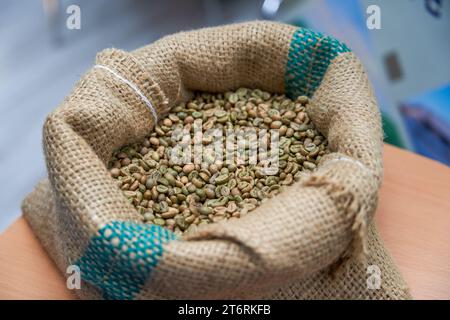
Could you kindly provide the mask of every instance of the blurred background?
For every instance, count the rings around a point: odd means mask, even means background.
[[[373,84],[382,113],[386,142],[405,148],[450,166],[450,1],[444,0],[255,0],[167,0],[163,1],[145,0],[0,0],[0,233],[20,215],[20,204],[23,198],[46,173],[41,143],[41,129],[47,114],[61,102],[84,72],[92,66],[97,52],[108,47],[131,50],[154,41],[164,35],[183,30],[249,20],[264,19],[281,21],[304,27],[308,27],[335,37],[346,43],[363,61]]]

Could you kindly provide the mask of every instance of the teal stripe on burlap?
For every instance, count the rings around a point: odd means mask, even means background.
[[[321,33],[303,28],[298,28],[294,34],[290,46],[286,68],[285,77],[285,87],[287,96],[293,99],[301,95],[305,95],[311,97],[320,84],[327,69],[332,60],[342,53],[351,51],[346,45],[335,39],[329,36],[325,36]]]
[[[82,279],[94,285],[101,290],[105,299],[133,299],[140,290],[163,254],[163,245],[176,238],[174,233],[157,225],[145,224],[123,221],[114,221],[101,228],[91,240],[83,255],[76,263],[80,268]]]

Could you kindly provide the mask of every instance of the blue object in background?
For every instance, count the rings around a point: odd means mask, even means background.
[[[418,97],[409,100],[402,104],[400,109],[414,149],[418,153],[446,164],[450,166],[450,84],[436,90],[428,92]]]

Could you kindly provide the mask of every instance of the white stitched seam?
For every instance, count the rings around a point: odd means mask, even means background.
[[[141,99],[147,106],[150,110],[153,117],[154,123],[154,125],[156,125],[158,121],[158,117],[156,111],[151,102],[141,91],[135,84],[123,77],[118,73],[114,70],[106,66],[97,64],[93,67],[95,68],[99,68],[107,71],[113,75],[118,79],[129,86]]]
[[[323,165],[326,166],[332,163],[342,161],[352,163],[357,165],[363,169],[369,171],[371,170],[367,167],[361,162],[357,160],[351,158],[340,156],[338,158],[332,159],[328,161]]]

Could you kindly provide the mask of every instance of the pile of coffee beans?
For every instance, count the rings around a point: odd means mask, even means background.
[[[309,98],[301,96],[294,101],[281,94],[272,94],[256,89],[241,88],[236,91],[217,94],[197,93],[192,100],[172,108],[169,113],[141,143],[126,146],[115,152],[109,163],[110,173],[123,193],[143,216],[146,222],[166,227],[178,234],[195,231],[198,226],[228,219],[236,219],[255,209],[262,201],[275,195],[294,182],[302,175],[315,169],[318,161],[327,151],[327,140],[317,131],[305,110]],[[252,132],[240,147],[237,139],[231,149],[226,142],[231,133]],[[268,165],[269,154],[278,156],[276,171],[269,174],[263,169]],[[279,138],[276,150],[268,150],[274,137]],[[224,147],[213,149],[218,143]],[[257,151],[257,158],[250,158]],[[243,161],[236,161],[240,156]]]

